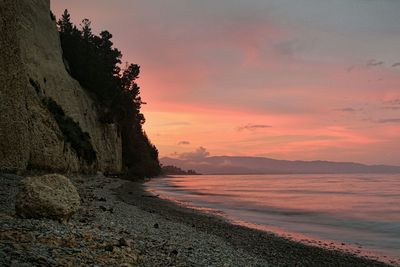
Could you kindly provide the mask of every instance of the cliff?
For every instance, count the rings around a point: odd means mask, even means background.
[[[0,0],[0,100],[0,170],[16,172],[32,169],[39,169],[66,172],[88,172],[96,170],[107,171],[120,171],[122,167],[122,157],[121,138],[117,125],[111,124],[104,124],[99,121],[95,103],[79,83],[68,74],[63,60],[61,47],[56,25],[50,14],[50,0]],[[82,144],[74,142],[75,139],[82,140]]]

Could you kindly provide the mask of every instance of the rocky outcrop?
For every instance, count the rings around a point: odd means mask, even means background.
[[[63,60],[61,47],[55,21],[51,18],[49,0],[34,0],[28,1],[16,0],[0,0],[0,100],[0,170],[17,172],[32,168],[62,172],[88,172],[96,170],[105,171],[120,171],[122,167],[122,155],[120,134],[117,126],[113,124],[104,124],[99,121],[95,103],[78,82],[71,77],[66,70]],[[81,156],[77,148],[70,141],[60,122],[46,104],[50,100],[64,113],[63,119],[77,129],[71,129],[84,137],[87,141],[82,149],[91,148],[94,152],[94,160],[89,161]]]
[[[80,205],[80,197],[75,187],[67,177],[56,174],[50,174],[48,175],[25,178],[22,182],[22,186],[16,197],[16,202],[15,207],[17,215],[23,218],[47,218],[59,220],[67,220],[76,212]]]

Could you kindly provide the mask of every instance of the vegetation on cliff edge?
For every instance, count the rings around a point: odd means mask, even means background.
[[[121,69],[122,54],[117,48],[113,47],[112,34],[107,31],[102,31],[99,36],[92,34],[91,23],[88,19],[84,19],[79,28],[70,21],[70,13],[66,10],[58,22],[58,26],[66,68],[72,77],[79,81],[82,86],[92,95],[96,102],[100,121],[104,123],[117,123],[120,127],[122,138],[122,151],[124,170],[129,177],[151,177],[160,174],[160,165],[158,159],[158,152],[156,148],[150,141],[142,127],[145,121],[144,115],[140,111],[143,102],[140,96],[140,88],[136,82],[140,72],[140,65],[126,63],[125,69]]]
[[[82,131],[78,123],[71,118],[65,115],[64,111],[53,99],[46,97],[48,98],[41,99],[43,103],[52,114],[65,138],[65,142],[70,143],[72,148],[77,154],[79,159],[83,159],[89,164],[95,163],[96,158],[96,154],[90,141],[90,137],[88,133]]]

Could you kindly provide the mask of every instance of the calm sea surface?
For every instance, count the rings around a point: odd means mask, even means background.
[[[344,249],[351,247],[353,251],[366,255],[371,252],[381,258],[399,261],[400,255],[400,175],[362,174],[338,175],[220,175],[178,176],[166,178],[154,179],[147,183],[148,190],[167,198],[185,205],[220,214],[233,222],[264,230],[271,230],[289,237],[306,242],[310,242],[338,247],[345,245]]]

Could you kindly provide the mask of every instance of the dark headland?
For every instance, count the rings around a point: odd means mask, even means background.
[[[358,163],[348,162],[316,161],[298,161],[280,160],[262,157],[248,157],[226,156],[210,156],[197,161],[189,159],[164,157],[159,160],[166,165],[175,165],[185,169],[193,169],[204,174],[336,174],[341,173],[341,174],[364,173],[371,174],[376,173],[380,174],[387,173],[387,174],[400,173],[400,166],[380,165],[367,165]]]

